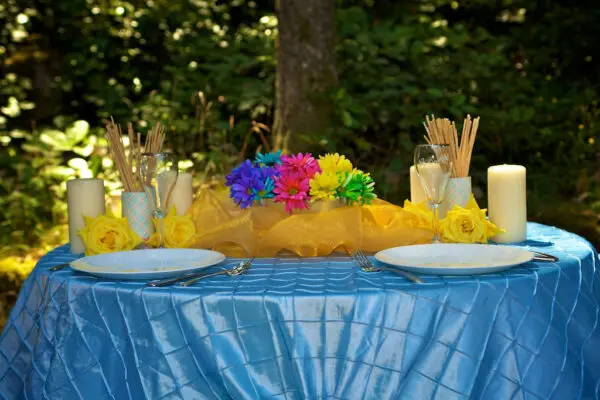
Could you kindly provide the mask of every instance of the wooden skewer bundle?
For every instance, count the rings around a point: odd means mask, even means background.
[[[128,192],[142,192],[140,165],[143,152],[157,153],[161,151],[165,136],[164,129],[160,123],[157,123],[148,133],[144,146],[142,146],[140,133],[135,134],[132,123],[128,123],[128,134],[130,150],[127,155],[120,126],[118,126],[111,117],[111,121],[106,126],[106,132],[109,150],[122,181],[124,190]]]
[[[465,118],[461,135],[459,140],[458,134],[455,123],[447,119],[436,118],[432,114],[431,118],[427,115],[424,124],[427,134],[424,139],[430,144],[448,144],[450,148],[451,157],[453,165],[453,178],[469,177],[469,171],[471,159],[480,119],[479,117],[472,119],[470,115]]]

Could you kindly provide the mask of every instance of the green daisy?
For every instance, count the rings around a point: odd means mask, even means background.
[[[377,197],[374,191],[374,187],[375,183],[368,173],[365,173],[359,170],[355,170],[352,172],[347,172],[341,175],[341,184],[338,190],[338,197],[345,199],[347,204],[351,205],[357,203],[361,205],[367,204],[371,204],[371,201]]]

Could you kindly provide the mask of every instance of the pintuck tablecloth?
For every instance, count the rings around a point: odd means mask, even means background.
[[[389,399],[598,399],[600,371],[599,290],[596,250],[582,238],[555,228],[529,223],[529,241],[523,245],[561,257],[559,263],[529,263],[504,273],[475,277],[424,277],[425,283],[418,286],[393,273],[363,273],[348,259],[257,259],[248,274],[240,277],[214,277],[191,287],[144,288],[143,283],[109,281],[64,270],[49,273],[49,267],[74,259],[65,245],[49,253],[39,263],[25,283],[0,339],[0,395],[6,399]]]

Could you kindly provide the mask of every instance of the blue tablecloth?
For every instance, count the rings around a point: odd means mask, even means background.
[[[424,277],[425,283],[418,286],[391,272],[363,273],[345,258],[290,260],[258,259],[245,277],[214,277],[192,287],[144,288],[142,283],[107,281],[66,270],[50,273],[49,267],[74,259],[65,246],[46,254],[26,281],[0,339],[0,394],[7,399],[321,399],[587,399],[598,398],[600,375],[600,332],[598,326],[600,287],[596,270],[598,257],[592,246],[580,237],[552,227],[529,224],[529,245],[562,258],[558,264],[532,262],[504,273],[477,277]]]

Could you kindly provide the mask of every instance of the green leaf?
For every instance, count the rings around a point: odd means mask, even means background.
[[[70,127],[66,131],[66,136],[72,145],[76,144],[83,140],[87,135],[89,131],[89,127],[90,127],[88,122],[83,120],[78,120]]]
[[[76,146],[71,150],[77,154],[84,157],[89,157],[92,153],[94,149],[94,144],[90,143],[85,146]]]
[[[47,176],[53,176],[62,178],[66,177],[70,177],[74,175],[75,174],[75,170],[74,169],[62,166],[53,166],[46,168],[43,172],[43,174]]]
[[[442,90],[436,88],[430,87],[431,88],[427,88],[426,91],[429,95],[436,99],[441,98],[445,95],[444,94]]]
[[[70,150],[69,142],[67,136],[62,132],[57,130],[53,130],[45,130],[40,136],[40,141],[48,145],[51,149],[61,151],[66,151]]]
[[[349,127],[349,128],[352,127],[354,122],[352,116],[349,111],[345,110],[343,110],[342,113],[342,119],[344,126]]]
[[[68,166],[76,170],[87,170],[88,166],[86,160],[85,160],[81,158],[73,158],[68,161]]]

